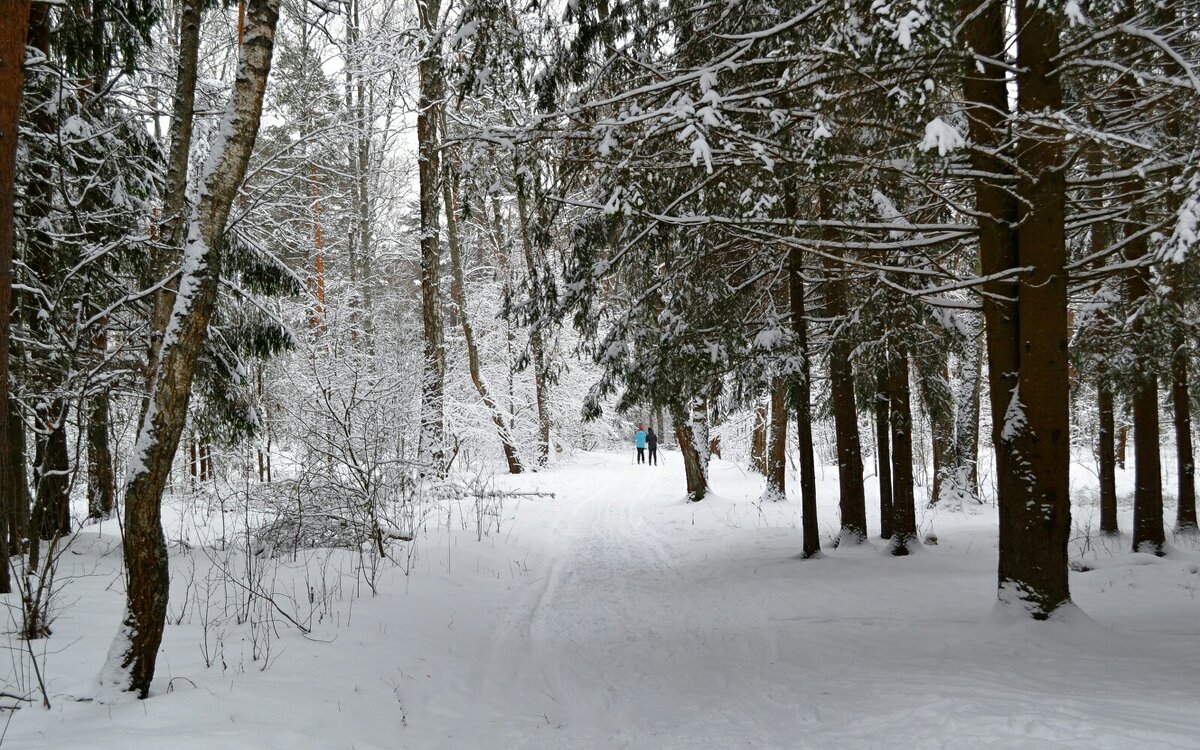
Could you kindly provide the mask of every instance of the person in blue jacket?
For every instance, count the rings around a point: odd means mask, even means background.
[[[642,426],[638,426],[637,431],[634,438],[637,456],[637,463],[641,464],[645,462],[645,451],[647,443],[647,436]]]

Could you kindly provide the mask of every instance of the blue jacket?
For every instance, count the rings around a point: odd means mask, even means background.
[[[639,430],[635,436],[635,446],[638,448],[646,448],[646,432]]]

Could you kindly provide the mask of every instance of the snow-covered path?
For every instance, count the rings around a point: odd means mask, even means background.
[[[555,494],[510,500],[497,530],[477,541],[475,529],[431,521],[407,574],[398,566],[383,574],[378,596],[344,597],[310,640],[282,629],[268,668],[250,659],[246,629],[227,630],[220,664],[206,668],[197,648],[203,634],[191,616],[168,628],[153,700],[81,704],[118,617],[120,600],[112,535],[80,539],[76,564],[83,573],[66,591],[79,599],[58,621],[48,664],[54,709],[19,711],[3,745],[22,748],[268,748],[446,749],[543,748],[1029,748],[1200,748],[1200,655],[1200,558],[1193,541],[1179,540],[1166,560],[1126,554],[1123,545],[1078,550],[1096,570],[1071,575],[1073,592],[1085,614],[1051,624],[1004,623],[993,614],[996,520],[990,507],[971,514],[921,514],[921,529],[937,531],[940,543],[906,559],[889,559],[878,541],[800,562],[796,503],[760,504],[761,480],[722,460],[713,464],[714,495],[701,504],[684,503],[678,454],[666,453],[662,467],[632,466],[628,455],[596,453],[543,473],[496,479],[499,487]],[[819,498],[829,537],[836,521],[836,474],[826,469]],[[173,553],[174,602],[182,601],[189,553]],[[295,585],[281,569],[280,588]]]
[[[752,586],[734,599],[723,585],[709,585],[724,572],[701,551],[707,535],[681,522],[665,526],[654,515],[668,505],[679,511],[678,476],[669,468],[631,467],[616,457],[604,457],[570,479],[573,486],[594,488],[572,499],[570,486],[560,490],[560,520],[553,526],[557,549],[546,573],[511,610],[492,642],[487,676],[498,685],[510,685],[516,705],[544,706],[546,720],[560,727],[584,729],[595,737],[567,736],[562,744],[577,746],[591,738],[597,747],[696,747],[716,736],[743,736],[747,728],[761,734],[783,715],[802,716],[786,685],[794,676],[783,670],[761,670],[774,661],[775,643]],[[514,741],[522,730],[514,725]]]

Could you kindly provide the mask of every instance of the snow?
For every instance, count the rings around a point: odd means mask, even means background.
[[[763,480],[729,461],[713,460],[712,493],[701,503],[685,503],[681,454],[664,450],[660,467],[634,466],[629,452],[584,454],[552,470],[495,480],[500,489],[555,493],[512,499],[482,541],[469,517],[430,518],[413,546],[396,545],[399,563],[384,566],[376,597],[354,583],[353,552],[315,552],[297,562],[278,560],[263,576],[307,613],[312,591],[319,605],[308,638],[277,618],[272,653],[262,656],[262,632],[229,620],[216,633],[184,594],[205,590],[212,568],[240,558],[195,542],[223,520],[198,501],[172,498],[165,513],[171,545],[172,612],[150,700],[93,701],[95,680],[123,607],[117,524],[87,526],[64,559],[65,585],[53,637],[38,643],[53,708],[25,707],[13,715],[4,747],[41,750],[128,748],[249,750],[311,748],[805,748],[1196,748],[1200,729],[1195,692],[1200,611],[1200,559],[1195,540],[1176,539],[1170,557],[1153,562],[1128,552],[1128,538],[1108,540],[1086,533],[1096,516],[1093,487],[1076,483],[1072,555],[1093,569],[1070,574],[1077,610],[1042,624],[995,611],[996,514],[990,505],[953,513],[919,509],[920,538],[935,530],[939,541],[912,558],[890,558],[879,540],[834,551],[827,540],[837,533],[836,469],[818,467],[824,557],[801,561],[795,474],[788,474],[789,502],[762,503]],[[1120,470],[1121,519],[1128,529],[1132,472]],[[0,663],[0,681],[17,683],[13,658]],[[220,635],[221,656],[206,668],[203,643],[211,650]],[[219,609],[221,585],[213,585],[213,606]]]
[[[925,135],[917,147],[922,151],[937,150],[940,156],[944,156],[965,145],[965,140],[955,127],[940,118],[935,118],[925,125]]]

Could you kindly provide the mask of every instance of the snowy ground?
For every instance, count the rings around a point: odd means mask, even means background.
[[[760,505],[761,480],[724,461],[713,464],[714,496],[700,504],[684,504],[679,455],[667,453],[662,467],[631,466],[629,455],[598,453],[545,473],[501,480],[508,488],[556,493],[508,503],[497,531],[477,541],[475,528],[450,530],[434,518],[401,564],[382,571],[376,597],[356,582],[346,553],[314,555],[305,564],[268,566],[262,579],[289,613],[312,627],[309,637],[260,608],[257,627],[203,613],[201,601],[238,602],[239,593],[208,573],[212,558],[236,564],[212,550],[173,548],[173,606],[152,700],[97,703],[93,683],[118,620],[122,596],[115,526],[85,530],[63,564],[69,574],[53,638],[39,642],[53,708],[16,711],[0,745],[27,750],[77,748],[288,748],[884,748],[1200,748],[1200,651],[1200,554],[1193,539],[1177,539],[1165,560],[1127,553],[1128,540],[1103,542],[1078,531],[1073,552],[1095,569],[1071,575],[1079,612],[1052,624],[1004,623],[993,613],[996,523],[991,507],[960,514],[921,512],[922,532],[935,531],[939,542],[906,559],[887,558],[878,542],[800,562],[797,503]],[[820,506],[830,536],[836,519],[836,473],[825,469]],[[30,687],[28,664],[11,651],[0,677],[11,686]],[[1076,524],[1086,530],[1093,512],[1082,489]]]

